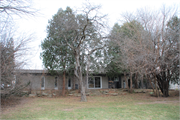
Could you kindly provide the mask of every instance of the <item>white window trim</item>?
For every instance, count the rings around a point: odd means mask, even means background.
[[[41,90],[45,90],[45,76],[42,76],[41,79],[42,80],[43,77],[44,79],[44,86],[43,88],[41,84]],[[43,81],[41,81],[41,82],[42,82]]]
[[[126,82],[127,81],[123,80],[123,88],[126,88]]]
[[[96,77],[100,77],[100,88],[89,88],[89,82],[88,80],[87,82],[87,88],[90,89],[102,89],[102,77],[100,76],[92,76],[94,79]],[[90,76],[89,75],[88,79],[89,80],[89,77],[92,77]]]
[[[57,90],[58,90],[58,79],[57,75],[54,79],[54,89]],[[56,79],[55,78],[57,77],[57,87],[55,87],[55,81]]]

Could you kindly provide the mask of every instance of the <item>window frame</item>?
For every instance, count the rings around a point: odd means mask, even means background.
[[[90,89],[102,89],[102,76],[89,76],[88,79],[87,84],[87,88]],[[100,87],[99,88],[95,88],[95,77],[99,77],[100,79]],[[89,88],[89,79],[90,77],[93,78],[94,83],[94,87],[93,88]]]

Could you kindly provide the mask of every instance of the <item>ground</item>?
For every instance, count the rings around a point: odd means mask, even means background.
[[[166,98],[160,96],[159,98],[151,96],[147,93],[132,93],[132,94],[125,92],[127,94],[122,94],[115,96],[109,95],[87,96],[88,102],[80,102],[80,97],[73,96],[59,97],[54,98],[42,97],[28,98],[30,97],[16,98],[10,99],[5,102],[2,101],[1,112],[1,119],[16,119],[21,120],[27,119],[44,120],[53,119],[51,120],[64,119],[91,119],[89,120],[96,119],[103,119],[101,120],[108,119],[123,119],[145,120],[143,119],[150,120],[158,120],[156,119],[165,120],[180,120],[180,104],[178,94],[176,90],[175,92],[171,92],[170,97]]]

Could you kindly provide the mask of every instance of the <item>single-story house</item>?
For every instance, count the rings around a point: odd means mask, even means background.
[[[63,75],[56,76],[52,75],[46,70],[20,70],[20,76],[23,83],[27,83],[29,81],[31,82],[30,86],[26,89],[30,89],[34,91],[45,90],[62,90],[63,80]],[[107,77],[105,73],[97,73],[99,74],[94,74],[90,76],[89,75],[88,81],[86,84],[87,89],[100,89],[117,88],[125,88],[126,85],[124,76],[122,75],[121,75],[114,77],[111,78]],[[66,89],[78,89],[79,86],[78,81],[74,76],[67,76],[66,79]],[[86,76],[83,76],[83,79],[86,79]]]

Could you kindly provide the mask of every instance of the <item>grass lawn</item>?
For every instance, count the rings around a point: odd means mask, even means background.
[[[20,119],[46,120],[56,120],[61,119],[65,120],[72,119],[78,120],[81,119],[92,120],[96,119],[101,120],[117,120],[115,119],[129,120],[133,119],[134,120],[180,120],[180,106],[179,97],[172,97],[164,98],[162,97],[158,98],[149,96],[147,93],[133,93],[135,94],[130,94],[114,96],[87,96],[88,102],[80,102],[80,97],[71,97],[45,98],[23,98],[19,104],[13,107],[9,107],[3,110],[1,115],[1,119],[15,119],[22,120]]]

